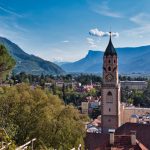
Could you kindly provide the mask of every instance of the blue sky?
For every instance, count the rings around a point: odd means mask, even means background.
[[[117,32],[119,35],[119,37],[114,37],[113,42],[115,47],[127,47],[132,46],[150,45],[150,10],[149,8],[150,4],[150,0],[0,0],[0,35],[9,39],[20,46],[25,52],[39,56],[47,60],[54,61],[54,60],[65,61],[74,61],[84,57],[87,53],[89,49],[98,50],[103,50],[106,48],[108,41],[108,37],[89,35],[89,31],[93,30],[95,32],[104,33],[109,31],[111,26],[112,32]]]

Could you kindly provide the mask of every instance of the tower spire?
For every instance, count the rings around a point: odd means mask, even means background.
[[[109,33],[110,39],[111,42],[111,38],[112,34],[111,29]]]
[[[110,32],[109,30],[110,40],[112,35],[111,28],[111,24],[110,26]]]
[[[110,56],[117,55],[116,51],[112,43],[111,36],[112,38],[112,32],[110,31],[109,33],[110,37],[109,42],[104,54],[105,56],[112,55]]]
[[[112,32],[110,30],[109,35],[110,33],[110,38],[112,36]]]

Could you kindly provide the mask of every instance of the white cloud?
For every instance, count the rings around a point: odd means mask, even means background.
[[[124,16],[122,14],[111,9],[108,5],[108,1],[106,0],[104,1],[103,1],[99,4],[95,4],[91,3],[91,7],[93,11],[101,15],[108,16],[109,17],[120,18]]]
[[[13,11],[8,9],[1,6],[0,5],[0,10],[1,10],[16,17],[24,17],[22,15],[17,13]]]
[[[110,34],[114,37],[119,37],[119,33],[117,32],[113,32]]]
[[[141,37],[139,38],[146,36],[144,35],[149,35],[150,33],[150,26],[148,25],[144,26],[142,26],[134,28],[129,29],[122,32],[122,33],[131,37],[131,36],[135,36],[138,37],[136,36]]]
[[[144,13],[142,12],[136,15],[131,17],[130,20],[132,22],[136,24],[138,26],[124,31],[123,30],[123,34],[125,34],[129,36],[133,36],[141,38],[145,37],[145,36],[150,34],[150,15],[148,13]]]
[[[0,16],[0,22],[1,26],[0,30],[1,30],[0,34],[2,35],[3,33],[6,37],[7,35],[9,39],[10,38],[9,34],[10,35],[15,38],[17,37],[14,35],[19,34],[25,35],[24,34],[24,33],[28,33],[28,30],[19,24],[18,23],[16,17],[17,16]],[[5,34],[6,32],[6,36]]]
[[[97,47],[96,42],[95,44],[94,39],[90,38],[86,38],[87,41],[91,48],[93,48]]]
[[[6,7],[0,6],[0,12],[2,12],[2,11],[6,13],[5,15],[0,15],[0,22],[1,26],[0,31],[0,36],[2,36],[11,39],[9,40],[14,40],[18,41],[15,39],[25,39],[24,36],[25,33],[28,33],[28,30],[21,25],[18,21],[19,19],[23,19],[25,17],[21,14],[17,13],[16,12],[11,10],[10,7],[8,10]]]
[[[110,36],[110,34],[109,32],[100,31],[99,29],[95,28],[93,30],[92,28],[89,32],[90,35],[98,37],[103,37]],[[112,32],[111,35],[114,37],[118,37],[119,35],[119,33],[117,32]]]
[[[69,43],[69,40],[65,40],[63,41],[61,42],[63,43]]]
[[[92,29],[89,31],[89,33],[90,35],[100,37],[108,36],[110,34],[108,32],[104,32],[99,30],[96,28]]]
[[[62,57],[56,57],[52,59],[52,62],[63,62],[64,61]]]
[[[146,13],[139,13],[139,14],[134,16],[130,18],[130,22],[131,21],[137,24],[142,26],[149,25],[150,25],[150,15]]]

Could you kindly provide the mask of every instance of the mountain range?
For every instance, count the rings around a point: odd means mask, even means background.
[[[19,46],[7,39],[2,37],[0,37],[0,44],[3,44],[8,49],[9,53],[13,56],[16,61],[16,65],[14,69],[13,70],[14,73],[26,72],[26,73],[39,75],[43,73],[44,74],[50,74],[55,75],[67,73],[101,73],[102,71],[103,57],[103,51],[93,50],[89,50],[87,55],[83,58],[77,61],[73,62],[57,62],[57,61],[53,63],[36,56],[28,54],[22,50]],[[146,45],[148,46],[134,47],[116,48],[117,54],[118,52],[119,66],[119,73],[150,73],[150,45]]]
[[[30,55],[23,51],[19,46],[7,39],[2,37],[0,37],[0,44],[6,45],[5,46],[9,52],[16,61],[16,65],[14,69],[13,68],[13,72],[17,74],[21,72],[26,72],[26,73],[39,75],[43,73],[44,74],[49,74],[56,75],[65,73],[65,72],[62,68],[55,64],[49,61],[44,60],[39,57],[32,55]]]
[[[115,48],[118,54],[119,64],[119,73],[150,73],[150,45],[147,46],[135,47]],[[82,59],[71,63],[66,63],[61,65],[62,68],[67,72],[75,72],[92,73],[100,73],[102,72],[103,54],[105,52],[101,51],[93,50],[89,50],[87,55]]]

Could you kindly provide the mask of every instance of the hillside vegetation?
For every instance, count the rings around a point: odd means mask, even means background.
[[[5,38],[0,37],[0,44],[3,44],[7,49],[11,55],[15,60],[16,61],[16,65],[14,69],[13,70],[14,73],[27,72],[25,73],[40,75],[43,73],[44,74],[49,74],[54,75],[63,74],[64,72],[62,68],[53,63],[49,61],[44,60],[39,57],[32,55],[30,55],[26,53],[17,45],[9,40]]]

